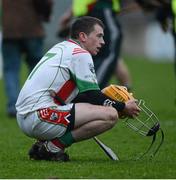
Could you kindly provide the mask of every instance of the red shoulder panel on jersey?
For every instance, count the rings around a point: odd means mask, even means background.
[[[74,48],[73,53],[72,51],[72,55],[78,54],[81,53],[89,53],[89,52],[81,48]]]

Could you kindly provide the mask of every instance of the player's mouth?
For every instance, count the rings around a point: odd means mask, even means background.
[[[97,52],[99,52],[101,48],[102,47],[97,47]]]

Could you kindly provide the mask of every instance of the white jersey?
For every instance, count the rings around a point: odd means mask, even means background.
[[[84,92],[90,90],[99,90],[99,88],[96,77],[92,58],[89,52],[80,47],[76,42],[72,40],[68,40],[57,44],[47,52],[44,56],[35,67],[30,74],[23,87],[20,93],[16,104],[16,108],[18,113],[23,115],[41,108],[51,107],[56,105],[49,93],[50,89],[51,90],[55,91],[60,98],[66,102],[64,103],[69,103],[76,97],[78,93]]]

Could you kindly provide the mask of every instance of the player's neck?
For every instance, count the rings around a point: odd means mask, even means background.
[[[83,46],[79,40],[77,39],[72,39],[74,38],[70,39],[70,41],[72,41],[76,44],[83,48]]]
[[[86,50],[87,50],[81,42],[77,39],[69,39],[69,41],[78,45],[82,48]]]

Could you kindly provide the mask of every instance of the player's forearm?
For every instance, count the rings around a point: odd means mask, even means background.
[[[101,91],[97,90],[89,90],[91,91],[87,91],[83,93],[81,93],[75,98],[73,102],[77,103],[78,102],[85,102],[90,103],[96,105],[112,106],[118,111],[123,111],[125,107],[125,103],[117,101],[115,101],[103,94]]]

